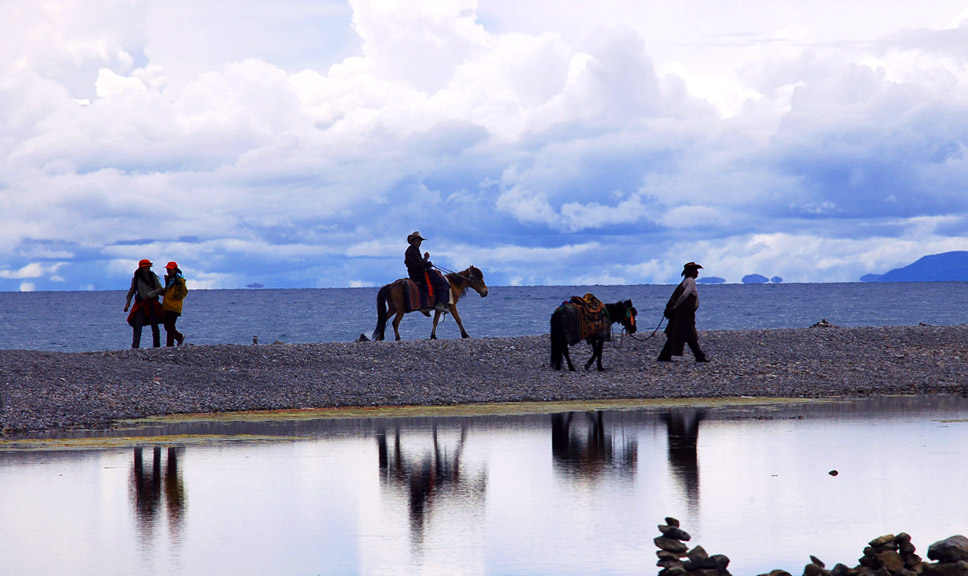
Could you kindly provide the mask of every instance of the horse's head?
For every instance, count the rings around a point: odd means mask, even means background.
[[[481,297],[486,297],[488,294],[488,289],[484,281],[483,273],[476,267],[472,265],[462,272],[460,273],[460,277],[465,280],[467,287],[472,288],[479,293]]]
[[[631,300],[627,300],[623,302],[625,310],[624,316],[621,321],[622,326],[629,334],[633,334],[637,331],[635,317],[636,319],[637,311],[633,306]]]

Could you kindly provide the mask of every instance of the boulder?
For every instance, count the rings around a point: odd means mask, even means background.
[[[688,549],[688,546],[679,541],[674,539],[662,537],[656,537],[654,540],[655,545],[662,550],[664,550],[682,555],[686,553]]]
[[[887,535],[881,536],[869,542],[869,545],[874,548],[878,548],[888,544],[895,545],[896,536],[892,534]]]
[[[697,545],[688,552],[687,556],[690,561],[695,562],[701,561],[709,558],[709,556],[702,546]]]
[[[963,560],[953,563],[942,563],[934,564],[926,563],[922,565],[921,576],[968,576],[968,561]]]
[[[901,556],[895,551],[884,551],[877,554],[877,558],[881,563],[881,565],[892,573],[896,573],[905,568],[905,564]]]
[[[943,563],[953,563],[964,560],[968,562],[968,538],[961,535],[956,535],[935,543],[930,546],[928,550],[928,558]]]
[[[682,541],[689,541],[692,537],[686,532],[677,526],[663,525],[659,525],[658,528],[664,537]]]

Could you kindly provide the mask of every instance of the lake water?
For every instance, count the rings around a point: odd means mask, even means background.
[[[437,417],[192,422],[107,431],[93,448],[7,439],[0,450],[0,556],[3,575],[227,575],[408,574],[528,575],[655,574],[657,524],[674,515],[706,551],[730,556],[733,575],[754,575],[779,567],[799,575],[812,553],[828,563],[856,564],[867,541],[886,533],[909,532],[923,557],[931,543],[955,534],[968,534],[968,399],[934,395],[920,398],[883,398],[843,402],[691,407],[683,406],[491,416],[461,416],[441,411]]]
[[[841,326],[915,325],[921,323],[950,325],[968,323],[968,283],[941,282],[937,283],[837,283],[831,284],[701,285],[698,329],[800,328],[824,319]],[[179,325],[190,344],[251,344],[254,336],[263,344],[278,341],[292,343],[350,341],[372,333],[376,322],[376,287],[337,289],[251,290],[194,290],[189,293]],[[125,320],[123,291],[92,292],[47,292],[25,293],[0,292],[0,347],[74,352],[128,348],[132,333]],[[465,326],[472,337],[496,337],[547,334],[551,312],[564,300],[590,291],[607,303],[631,298],[638,310],[640,330],[655,328],[674,286],[636,285],[632,286],[583,286],[491,287],[485,299],[470,290],[457,305]],[[401,336],[406,339],[429,338],[432,319],[409,313],[401,323]],[[438,338],[459,338],[459,330],[448,315],[438,327]],[[142,344],[151,342],[146,328]]]

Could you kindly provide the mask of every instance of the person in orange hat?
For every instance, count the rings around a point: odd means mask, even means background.
[[[165,287],[151,293],[156,297],[159,295],[163,296],[162,304],[163,314],[163,322],[166,333],[166,347],[171,347],[177,343],[178,346],[182,345],[185,339],[185,335],[177,330],[176,323],[182,312],[183,302],[188,292],[186,282],[176,262],[170,261],[166,266]]]
[[[157,275],[151,271],[152,263],[147,259],[141,259],[133,276],[124,307],[124,312],[130,312],[127,319],[128,323],[133,329],[132,348],[139,348],[144,324],[151,325],[153,347],[160,347],[160,331],[157,323],[162,321],[163,311],[156,295],[152,295],[153,292],[162,288],[161,283]],[[134,300],[134,306],[131,307],[132,296]]]
[[[669,321],[665,331],[667,340],[657,360],[662,362],[671,361],[671,356],[683,356],[684,344],[688,344],[697,362],[707,362],[708,358],[699,346],[698,341],[698,336],[695,325],[695,314],[699,305],[698,292],[695,280],[698,276],[698,271],[702,266],[693,262],[688,262],[684,266],[681,274],[684,278],[674,291],[666,306],[664,314]]]

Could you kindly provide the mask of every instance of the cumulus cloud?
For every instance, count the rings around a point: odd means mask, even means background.
[[[703,261],[708,273],[734,282],[754,271],[790,281],[849,280],[907,263],[927,253],[964,248],[968,206],[968,71],[963,8],[953,1],[886,2],[872,19],[869,4],[858,1],[703,7],[675,3],[564,0],[554,14],[520,2],[460,0],[383,2],[375,0],[285,0],[278,3],[93,0],[83,3],[4,3],[0,9],[0,219],[0,289],[124,288],[138,259],[177,260],[198,287],[379,285],[401,275],[406,234],[420,228],[435,261],[449,268],[478,264],[493,284],[629,283],[674,281],[684,260]]]

